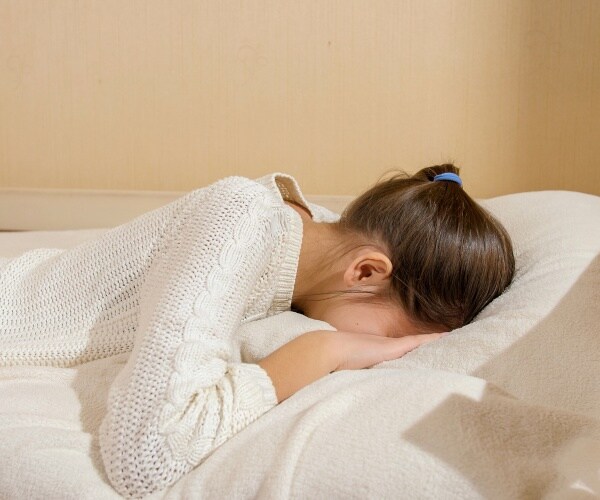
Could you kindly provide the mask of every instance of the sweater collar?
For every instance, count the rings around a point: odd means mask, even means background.
[[[290,175],[282,173],[272,173],[256,179],[257,182],[267,187],[272,191],[278,193],[283,201],[293,202],[301,206],[307,210],[313,219],[314,214],[302,192],[298,183],[295,178]]]

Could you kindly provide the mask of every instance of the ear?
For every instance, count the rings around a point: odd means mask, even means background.
[[[346,269],[344,273],[344,282],[348,287],[352,287],[356,285],[380,285],[389,278],[392,272],[393,266],[389,258],[382,251],[368,250],[362,252],[354,258],[350,265]]]

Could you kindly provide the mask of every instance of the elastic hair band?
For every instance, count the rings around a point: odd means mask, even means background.
[[[454,182],[458,184],[462,187],[462,180],[457,174],[449,172],[445,173],[439,174],[435,176],[434,176],[433,180],[434,182],[443,181],[449,181]]]

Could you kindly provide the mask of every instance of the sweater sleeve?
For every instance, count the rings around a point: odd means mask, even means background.
[[[107,412],[100,429],[100,449],[107,474],[116,491],[127,497],[140,497],[169,486],[199,463],[215,448],[278,403],[274,388],[268,376],[258,365],[235,362],[232,355],[232,337],[242,320],[248,298],[269,263],[275,239],[273,235],[275,220],[271,199],[263,187],[244,179],[230,178],[210,186],[197,207],[191,206],[179,226],[152,265],[141,293],[140,320],[130,358],[113,383],[109,393]]]

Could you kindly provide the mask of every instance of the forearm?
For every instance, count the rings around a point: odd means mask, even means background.
[[[320,330],[304,334],[284,345],[258,363],[271,379],[279,402],[283,401],[305,386],[334,371],[367,368],[384,361],[395,359],[425,343],[435,340],[444,335],[443,333],[422,334],[393,338],[353,332],[331,331]]]
[[[271,379],[277,395],[278,403],[286,399],[302,388],[337,369],[339,364],[334,345],[337,332],[325,331],[315,331],[300,336],[278,349],[257,363],[264,369]]]

